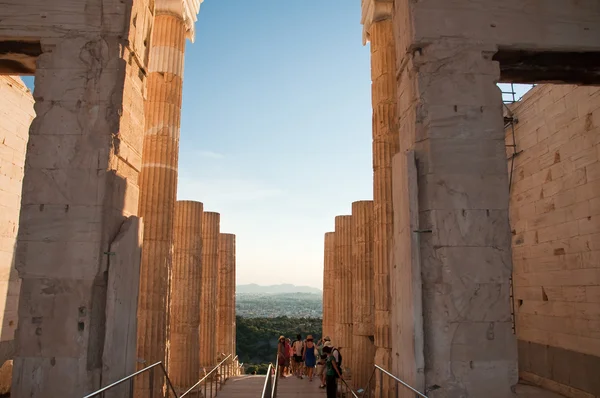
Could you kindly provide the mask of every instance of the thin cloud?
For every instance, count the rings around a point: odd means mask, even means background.
[[[213,159],[222,159],[226,156],[225,155],[220,153],[207,150],[199,150],[201,151],[197,151],[196,154],[201,157]]]

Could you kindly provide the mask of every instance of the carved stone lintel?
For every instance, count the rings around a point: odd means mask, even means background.
[[[193,43],[195,36],[195,23],[197,20],[197,15],[199,12],[201,3],[205,0],[156,0],[155,7],[156,14],[163,13],[167,13],[176,15],[182,17],[186,26],[186,37]]]
[[[363,26],[363,46],[369,41],[370,27],[375,22],[387,19],[392,17],[393,4],[393,0],[361,0],[362,12],[361,19],[361,23]]]

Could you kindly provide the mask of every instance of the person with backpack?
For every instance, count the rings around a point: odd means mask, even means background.
[[[302,371],[303,373],[303,366],[304,342],[303,342],[300,334],[298,334],[295,341],[293,342],[292,347],[294,356],[293,359],[293,373],[299,378],[303,378]]]
[[[327,354],[326,367],[326,394],[327,398],[335,398],[337,393],[337,378],[343,379],[341,368],[341,355],[338,350],[330,345],[328,345],[323,348],[323,352]],[[334,355],[334,351],[336,351],[338,355]],[[335,357],[339,358],[339,363],[337,358]]]

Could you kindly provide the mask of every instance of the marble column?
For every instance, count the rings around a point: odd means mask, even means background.
[[[322,331],[323,337],[328,336],[333,338],[334,332],[334,242],[335,234],[332,232],[326,232],[324,238],[324,263],[323,286],[323,310]]]
[[[191,201],[177,201],[175,206],[173,264],[171,288],[170,346],[169,355],[169,375],[172,383],[179,392],[184,391],[199,380],[199,345],[200,303],[202,267],[202,239],[203,203]]]
[[[373,161],[374,181],[373,190],[374,206],[373,245],[374,261],[374,282],[377,287],[374,297],[375,309],[375,345],[377,349],[375,363],[387,369],[391,369],[391,334],[390,329],[391,309],[391,297],[390,274],[392,268],[393,234],[392,160],[393,156],[398,152],[399,144],[396,80],[396,54],[392,15],[393,2],[382,0],[362,0],[362,23],[364,27],[364,42],[370,42],[371,52],[372,103],[373,111]],[[383,388],[391,397],[395,394],[392,385],[387,385]]]
[[[231,353],[233,358],[235,354],[235,282],[235,234],[220,233],[218,242],[219,246],[217,289],[217,356],[220,361]]]
[[[360,201],[352,203],[352,293],[353,301],[352,306],[353,310],[352,365],[352,383],[356,389],[365,388],[373,371],[375,354],[374,335],[374,281],[373,258],[373,201]]]
[[[137,291],[140,259],[140,222],[136,216],[138,205],[138,179],[142,148],[140,137],[143,133],[146,42],[153,22],[150,1],[141,0],[117,5],[107,3],[104,12],[111,18],[99,18],[98,7],[71,7],[68,18],[61,18],[60,28],[40,38],[42,53],[33,64],[35,76],[35,118],[30,127],[22,189],[20,219],[15,257],[15,267],[21,280],[11,396],[34,398],[61,397],[81,397],[134,371],[136,354],[135,349]],[[30,5],[24,2],[14,6],[9,2],[2,3],[4,16]],[[52,18],[58,16],[56,2],[44,5]],[[3,30],[2,38],[10,40],[11,31]],[[142,24],[135,28],[134,13]],[[25,21],[22,29],[33,29]],[[0,184],[4,189],[8,184],[2,179]],[[11,40],[23,40],[22,35]]]
[[[353,274],[351,266],[352,248],[352,216],[336,216],[335,221],[334,266],[335,273],[334,286],[335,297],[334,320],[334,331],[335,339],[332,343],[339,348],[344,360],[343,367],[349,369],[352,362],[352,310],[352,280]]]
[[[203,265],[200,310],[200,366],[204,368],[208,371],[216,364],[217,354],[217,341],[216,337],[217,329],[217,297],[218,292],[217,285],[218,281],[219,247],[220,221],[220,214],[213,212],[204,212],[202,229],[203,243],[203,248],[202,261]]]
[[[194,24],[200,5],[200,0],[156,0],[154,24],[149,57],[147,97],[145,104],[145,126],[142,162],[140,176],[140,191],[139,214],[143,219],[145,225],[138,313],[138,368],[160,361],[166,362],[169,336],[169,300],[173,239],[173,224],[177,187],[177,174],[185,44],[186,38],[194,39]],[[162,378],[157,377],[154,392],[162,388]],[[141,381],[135,391],[146,388],[148,383]],[[137,396],[147,394],[139,391]]]

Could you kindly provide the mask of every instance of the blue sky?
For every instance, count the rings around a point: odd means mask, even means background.
[[[362,32],[359,1],[337,0],[298,2],[275,0],[246,1],[232,0],[205,0],[200,10],[195,44],[187,44],[182,115],[178,199],[203,201],[206,210],[221,212],[221,231],[237,234],[237,283],[291,283],[322,287],[323,234],[333,229],[334,215],[349,214],[351,201],[372,198],[370,73],[369,48],[362,46]]]

